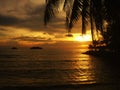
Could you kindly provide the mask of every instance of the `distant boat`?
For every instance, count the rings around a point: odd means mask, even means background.
[[[13,47],[10,49],[19,49],[17,47]]]
[[[73,35],[69,33],[65,36],[69,37],[73,37]]]
[[[32,47],[29,49],[42,49],[42,47]]]

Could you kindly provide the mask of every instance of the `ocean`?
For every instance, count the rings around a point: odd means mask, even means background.
[[[44,87],[49,86],[76,85],[80,85],[99,84],[109,84],[111,85],[116,84],[120,81],[119,76],[120,76],[118,67],[108,61],[108,60],[112,58],[105,58],[95,57],[90,55],[82,54],[84,52],[88,50],[87,46],[89,45],[87,44],[83,44],[79,42],[80,43],[62,43],[43,45],[42,46],[43,49],[39,49],[21,48],[16,49],[6,48],[1,48],[0,51],[0,87],[15,86],[29,86]]]

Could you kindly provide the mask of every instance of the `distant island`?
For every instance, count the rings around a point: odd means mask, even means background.
[[[32,47],[29,49],[42,49],[42,47]]]

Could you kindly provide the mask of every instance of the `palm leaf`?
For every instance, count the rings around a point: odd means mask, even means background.
[[[82,7],[82,3],[81,0],[74,0],[73,5],[71,16],[70,21],[69,28],[71,29],[75,23],[79,20],[82,10],[81,11]]]
[[[93,16],[93,4],[92,0],[90,0],[90,22],[91,34],[93,43],[94,45],[94,26],[93,21],[94,23]]]
[[[58,5],[60,1],[61,0],[46,0],[46,6],[44,16],[44,24],[47,25],[47,24],[50,20],[51,18],[55,16],[56,11],[58,7]]]
[[[96,0],[98,1],[94,0],[93,0],[93,4],[94,8],[93,6],[94,10],[93,17],[94,17],[97,30],[98,32],[98,30],[102,32],[100,33],[103,33],[103,4],[102,0]]]
[[[81,15],[82,13],[82,34],[85,34],[86,30],[86,27],[88,20],[87,21],[89,14],[89,1],[87,0],[83,0],[82,6],[82,10]]]
[[[68,31],[69,34],[70,32],[69,26],[71,14],[72,10],[73,0],[66,0],[64,1],[64,5],[63,9],[66,13],[66,27]]]

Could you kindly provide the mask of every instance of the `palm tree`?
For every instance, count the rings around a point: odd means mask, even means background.
[[[90,23],[91,28],[91,32],[93,44],[94,45],[96,46],[95,31],[96,33],[100,32],[104,39],[101,41],[107,45],[113,45],[115,47],[113,44],[115,44],[115,39],[120,45],[120,40],[118,39],[119,35],[118,36],[119,30],[118,32],[118,27],[120,24],[120,17],[119,10],[118,10],[120,5],[119,1],[115,1],[114,3],[114,5],[112,0],[73,0],[71,3],[71,0],[63,0],[64,6],[63,4],[63,9],[66,13],[66,25],[68,32],[69,33],[74,25],[79,19],[81,16],[82,18],[82,34],[85,34],[87,25],[87,23]],[[58,7],[60,3],[61,0],[46,0],[46,6],[44,20],[46,26],[48,22],[49,22],[51,18],[55,16],[55,13],[59,7]],[[107,30],[104,30],[104,21],[108,21],[106,22],[108,23]],[[114,28],[115,30],[112,29]],[[115,16],[116,15],[118,16]]]
[[[70,1],[72,0],[63,0],[64,2],[64,7],[62,8],[67,8],[63,10],[66,12],[66,24],[68,31],[69,32],[70,32],[74,24],[78,21],[81,16],[82,16],[82,33],[84,34],[86,31],[86,26],[88,25],[86,25],[88,22],[88,17],[92,18],[90,19],[91,23],[91,28],[93,27],[93,23],[92,25],[93,20],[92,20],[95,15],[98,14],[97,17],[98,16],[97,18],[94,18],[96,22],[96,27],[99,28],[102,32],[102,28],[100,29],[101,25],[100,23],[99,25],[100,21],[101,20],[97,20],[97,19],[102,17],[100,17],[101,13],[99,9],[99,13],[96,11],[98,10],[93,10],[95,9],[93,8],[100,9],[98,8],[96,8],[97,5],[97,7],[101,5],[98,5],[101,3],[97,3],[99,1],[99,2],[102,0],[99,0],[96,2],[97,1],[95,0],[73,0],[73,2]],[[49,22],[51,18],[55,16],[55,12],[57,12],[53,9],[58,8],[60,7],[57,7],[60,1],[61,0],[47,0],[46,3],[45,17],[44,18],[45,25]],[[93,29],[91,29],[92,35],[93,33]],[[92,4],[96,4],[96,6],[95,6],[95,5]]]
[[[104,2],[105,6],[105,9],[107,13],[106,12],[105,19],[108,23],[108,30],[107,37],[108,35],[107,39],[109,36],[109,41],[108,46],[112,49],[116,51],[119,51],[120,49],[120,38],[119,40],[120,36],[119,34],[120,32],[119,28],[120,22],[120,11],[119,13],[120,7],[120,1],[119,0],[115,0],[114,2],[111,0],[105,0],[105,4]]]

